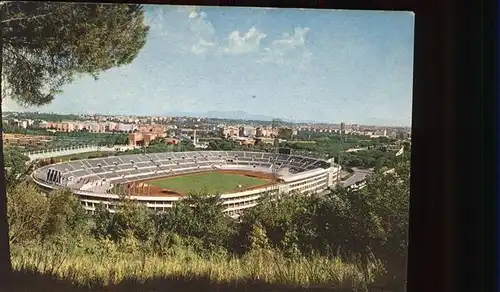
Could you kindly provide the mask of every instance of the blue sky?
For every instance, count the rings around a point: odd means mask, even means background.
[[[3,110],[37,110],[46,112],[160,115],[176,112],[239,111],[279,118],[290,119],[373,124],[411,125],[414,25],[414,15],[406,12],[333,11],[323,10],[154,6],[146,6],[146,17],[151,29],[145,46],[133,63],[125,67],[115,68],[101,74],[99,80],[84,77],[65,87],[63,92],[49,105],[38,108],[20,108],[11,101],[4,101]]]

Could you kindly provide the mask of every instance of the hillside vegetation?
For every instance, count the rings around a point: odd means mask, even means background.
[[[44,197],[35,186],[28,182],[19,182],[8,188],[8,216],[13,268],[18,271],[31,271],[70,281],[80,286],[95,289],[118,286],[126,280],[148,287],[162,287],[171,281],[205,279],[208,284],[246,286],[261,283],[269,285],[291,285],[300,287],[319,286],[334,288],[348,288],[362,291],[373,285],[396,285],[403,288],[408,220],[409,162],[400,163],[395,172],[388,174],[377,173],[369,181],[366,188],[356,192],[338,188],[325,196],[288,196],[273,200],[263,198],[261,204],[247,212],[239,223],[222,214],[222,207],[218,197],[200,192],[192,194],[172,209],[162,213],[153,213],[145,207],[123,198],[115,214],[111,214],[101,205],[94,216],[87,215],[75,196],[67,190],[55,191]]]

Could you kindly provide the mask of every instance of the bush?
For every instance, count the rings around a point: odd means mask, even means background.
[[[85,234],[89,231],[88,227],[89,227],[86,213],[78,199],[70,190],[64,189],[60,190],[52,191],[48,197],[49,210],[47,219],[44,223],[43,228],[43,237],[49,237],[58,235],[69,236],[74,236],[78,234]]]
[[[145,205],[124,199],[117,207],[115,212],[111,218],[111,222],[109,232],[110,235],[113,239],[118,240],[131,234],[140,241],[146,241],[154,234],[155,230],[153,218],[153,214],[151,212]]]
[[[17,243],[29,240],[37,240],[40,236],[44,226],[49,216],[49,202],[38,190],[34,185],[27,182],[24,182],[8,190],[7,199],[9,234],[10,243]]]
[[[398,165],[394,173],[386,174],[377,171],[360,192],[339,188],[324,196],[301,196],[263,197],[257,206],[246,211],[237,223],[222,213],[223,208],[218,196],[200,193],[187,197],[165,212],[153,214],[146,206],[124,199],[112,215],[102,204],[98,206],[89,229],[89,221],[76,197],[66,190],[53,192],[45,199],[29,183],[21,185],[9,192],[9,223],[12,227],[11,240],[17,246],[29,245],[25,254],[16,248],[15,257],[31,265],[35,260],[29,252],[40,254],[48,247],[34,248],[28,244],[42,237],[51,250],[60,250],[69,256],[72,265],[89,268],[91,261],[98,268],[87,277],[82,270],[71,270],[69,263],[66,270],[80,276],[82,282],[98,279],[105,281],[118,281],[126,273],[141,279],[155,275],[207,275],[215,280],[240,280],[244,279],[263,280],[270,283],[323,284],[355,282],[357,286],[373,282],[386,268],[388,276],[404,277],[407,241],[409,186],[409,163]]]
[[[50,162],[46,160],[41,160],[38,162],[40,167],[46,166],[50,164]]]

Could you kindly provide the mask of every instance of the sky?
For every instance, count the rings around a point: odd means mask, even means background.
[[[145,46],[131,64],[101,73],[98,80],[85,76],[66,86],[51,104],[37,108],[24,108],[7,99],[2,106],[4,111],[36,111],[66,113],[84,113],[148,115],[165,115],[184,112],[199,113],[214,111],[241,111],[275,118],[337,123],[341,122],[380,125],[411,126],[411,114],[413,71],[414,15],[409,12],[352,11],[326,10],[202,7],[149,5],[144,8],[150,31]]]

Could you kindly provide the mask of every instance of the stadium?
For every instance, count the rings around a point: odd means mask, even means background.
[[[117,203],[123,195],[144,204],[152,210],[161,211],[170,208],[182,197],[204,188],[210,192],[220,194],[225,213],[236,218],[246,209],[255,206],[263,194],[314,193],[324,191],[335,183],[340,166],[334,164],[332,160],[323,160],[304,156],[273,153],[233,151],[193,151],[191,152],[178,152],[138,154],[79,160],[48,165],[37,169],[32,174],[32,179],[41,187],[47,190],[62,188],[69,188],[79,199],[87,212],[93,213],[98,203],[102,203],[113,213]]]

